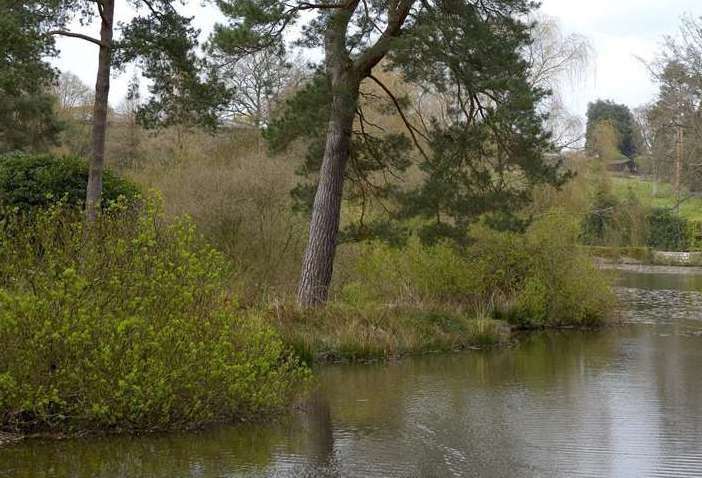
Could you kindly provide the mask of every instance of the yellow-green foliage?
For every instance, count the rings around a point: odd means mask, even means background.
[[[457,310],[470,311],[476,316],[488,314],[524,325],[592,325],[604,321],[612,311],[613,297],[608,279],[605,274],[596,268],[587,252],[578,246],[579,223],[561,210],[552,210],[534,223],[525,234],[498,232],[482,226],[474,227],[471,233],[474,243],[464,251],[447,244],[424,246],[413,240],[408,247],[399,249],[379,244],[367,244],[359,255],[356,280],[347,284],[340,297],[347,303],[360,304],[366,302],[443,307],[450,306]]]
[[[148,201],[145,210],[131,210],[114,205],[86,235],[78,212],[60,206],[26,217],[6,215],[0,229],[0,428],[20,430],[66,428],[80,429],[103,428],[142,430],[188,427],[216,420],[235,420],[278,409],[286,404],[297,386],[309,373],[294,360],[275,331],[257,317],[243,317],[225,291],[227,272],[223,256],[202,242],[190,221],[180,219],[167,226],[154,203]]]
[[[480,286],[480,277],[475,276],[465,259],[457,254],[449,244],[440,244],[429,247],[422,245],[418,240],[413,240],[406,247],[399,249],[380,243],[364,245],[357,264],[357,274],[358,280],[346,285],[342,291],[342,297],[348,302],[362,302],[365,298],[377,302],[389,301],[394,303],[418,305],[433,302],[449,302],[457,299],[464,303]]]
[[[527,276],[530,258],[529,251],[524,248],[524,236],[513,232],[499,232],[482,225],[476,225],[471,232],[474,243],[464,254],[470,258],[470,268],[473,274],[478,278],[479,288],[478,292],[482,300],[492,303],[498,303],[510,297],[520,286],[523,280]]]
[[[524,317],[531,323],[557,325],[597,325],[608,317],[614,304],[614,299],[610,282],[605,273],[597,269],[590,256],[582,249],[576,246],[580,228],[578,221],[558,209],[531,226],[525,237],[524,249],[529,257],[527,273],[522,287],[517,296],[517,318]]]

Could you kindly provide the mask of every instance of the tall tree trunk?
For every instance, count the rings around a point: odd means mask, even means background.
[[[380,62],[387,52],[392,38],[400,33],[401,27],[410,10],[413,0],[400,0],[389,3],[395,6],[388,13],[388,25],[376,43],[353,61],[347,49],[347,34],[349,23],[361,0],[338,0],[339,8],[328,18],[324,40],[326,69],[331,83],[332,101],[324,155],[310,223],[308,244],[304,255],[297,295],[298,304],[304,307],[314,306],[326,302],[332,277],[339,225],[345,170],[349,156],[353,124],[358,101],[361,80],[370,75],[372,68]]]
[[[102,190],[102,182],[104,166],[105,146],[110,82],[113,30],[114,8],[114,0],[102,0],[101,5],[101,23],[100,38],[101,42],[95,90],[92,136],[92,156],[90,161],[86,200],[86,216],[89,224],[96,220],[97,211],[100,205]]]
[[[331,75],[333,96],[322,165],[311,218],[308,243],[305,251],[297,294],[298,305],[308,307],[326,302],[333,271],[333,266],[336,249],[343,189],[345,168],[349,156],[353,122],[359,91],[359,81],[352,70],[341,68],[345,71],[338,71]]]

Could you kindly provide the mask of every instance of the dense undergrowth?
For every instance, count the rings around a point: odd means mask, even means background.
[[[242,313],[228,291],[228,266],[222,255],[204,243],[189,220],[179,219],[166,224],[156,204],[149,200],[143,208],[134,208],[124,202],[113,204],[89,231],[84,231],[81,212],[63,203],[27,214],[6,215],[0,226],[0,426],[4,430],[154,430],[190,427],[213,421],[233,421],[257,417],[283,409],[308,375],[273,328],[260,317]]]
[[[574,181],[562,190],[540,190],[527,214],[533,219],[526,233],[498,232],[477,222],[461,245],[446,241],[427,246],[412,231],[405,245],[370,241],[342,244],[338,250],[331,300],[327,306],[305,311],[295,307],[293,298],[305,235],[305,217],[293,211],[289,191],[295,183],[295,157],[271,158],[260,152],[257,142],[219,136],[205,140],[195,135],[170,152],[161,138],[161,160],[119,166],[120,173],[140,185],[129,190],[157,188],[163,197],[164,211],[152,200],[108,202],[96,226],[84,231],[79,195],[52,193],[36,204],[6,202],[0,225],[0,426],[4,430],[150,430],[193,427],[208,422],[250,419],[283,409],[308,380],[309,370],[302,362],[382,359],[409,354],[492,346],[510,341],[512,329],[569,326],[594,327],[610,318],[614,304],[609,277],[595,267],[587,249],[580,246],[585,205],[582,181]],[[48,176],[35,174],[6,176],[31,184]],[[15,169],[41,171],[39,160]]]
[[[462,251],[447,243],[427,247],[415,240],[406,248],[394,248],[380,244],[365,246],[358,262],[358,279],[345,287],[342,294],[348,302],[360,302],[406,304],[421,308],[443,307],[468,312],[472,315],[502,318],[514,324],[530,327],[568,325],[593,326],[605,321],[612,302],[608,278],[595,268],[587,253],[577,247],[579,224],[561,211],[555,210],[533,224],[525,234],[495,231],[479,225],[471,230],[472,244]]]
[[[204,141],[196,134],[184,142],[187,147],[171,150],[164,160],[122,168],[127,177],[163,192],[167,210],[173,217],[188,213],[210,242],[224,253],[235,269],[232,286],[243,305],[263,311],[286,340],[307,359],[353,360],[396,356],[407,353],[446,350],[499,343],[505,341],[505,321],[518,328],[567,325],[593,326],[605,322],[610,316],[613,303],[608,278],[594,268],[588,252],[578,247],[579,222],[586,210],[583,180],[573,181],[564,191],[543,190],[529,214],[537,218],[527,235],[496,232],[481,226],[473,227],[471,246],[459,249],[448,242],[426,247],[414,236],[405,246],[393,247],[380,242],[345,243],[338,248],[331,304],[323,309],[301,313],[292,305],[306,233],[306,217],[293,211],[290,191],[298,181],[294,172],[301,155],[294,150],[282,156],[267,156],[257,140],[245,132],[237,132],[238,137],[221,136]],[[343,213],[349,219],[359,212],[347,208]],[[412,171],[406,181],[417,181]],[[169,148],[162,138],[158,145]]]
[[[615,304],[609,277],[595,266],[587,250],[577,246],[579,224],[559,211],[555,210],[529,227],[526,234],[499,232],[479,226],[472,229],[472,246],[460,251],[448,242],[426,247],[416,240],[401,248],[375,242],[352,246],[355,250],[352,270],[343,285],[338,288],[332,303],[321,309],[302,312],[291,306],[271,307],[268,316],[287,342],[306,360],[363,360],[394,357],[406,354],[453,350],[496,345],[510,341],[510,329],[573,326],[590,328],[603,325],[610,319]]]

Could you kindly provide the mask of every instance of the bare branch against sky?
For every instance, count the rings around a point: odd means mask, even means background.
[[[544,14],[557,18],[565,34],[577,33],[588,37],[595,50],[594,67],[589,79],[566,88],[563,94],[563,100],[568,109],[577,114],[584,116],[588,102],[598,98],[606,98],[635,107],[651,100],[657,91],[645,67],[637,58],[652,60],[665,34],[676,34],[681,16],[686,13],[696,16],[702,16],[702,4],[697,0],[620,0],[616,2],[609,0],[591,0],[584,2],[557,0],[543,0],[542,10]],[[57,41],[62,53],[56,61],[57,67],[75,73],[85,82],[92,83],[95,75],[97,55],[85,55],[85,49],[94,47],[70,38],[62,38]],[[207,35],[218,18],[217,9],[210,5],[203,6],[199,0],[188,2],[183,11],[195,17],[195,24]],[[125,97],[131,72],[127,72],[114,80],[110,103],[116,105]],[[85,33],[93,33],[99,27],[93,24],[79,30]]]

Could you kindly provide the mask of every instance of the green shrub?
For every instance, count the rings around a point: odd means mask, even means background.
[[[582,248],[576,247],[581,226],[566,213],[556,210],[530,226],[525,237],[525,249],[529,257],[527,274],[524,284],[517,296],[517,309],[520,320],[530,325],[579,325],[590,326],[599,324],[608,317],[614,305],[614,298],[610,281],[606,275],[596,267],[588,254]]]
[[[79,211],[61,204],[33,214],[31,222],[21,215],[7,216],[0,226],[0,428],[12,430],[49,429],[103,429],[148,430],[189,427],[212,421],[244,419],[285,406],[298,384],[306,379],[308,372],[297,363],[273,329],[260,318],[240,314],[225,290],[228,273],[221,255],[202,242],[191,223],[184,219],[167,226],[155,205],[148,201],[144,208],[134,209],[115,204],[101,216],[85,242]]]
[[[446,244],[425,247],[418,241],[411,241],[407,247],[399,249],[379,244],[365,245],[359,255],[356,280],[344,286],[341,299],[356,306],[371,302],[397,305],[428,306],[445,310],[471,311],[474,317],[490,316],[526,326],[569,325],[592,326],[607,319],[614,304],[610,281],[606,275],[597,269],[587,251],[577,245],[581,225],[564,211],[552,210],[533,224],[525,234],[496,231],[483,226],[474,226],[470,232],[472,244],[464,250]]]
[[[412,239],[404,248],[397,248],[381,243],[371,243],[363,246],[357,265],[358,281],[348,284],[342,292],[342,297],[351,302],[358,302],[367,299],[377,302],[392,302],[418,305],[423,303],[440,302],[465,302],[473,298],[480,290],[480,277],[475,275],[467,259],[457,254],[454,248],[446,242],[427,247],[416,239]]]
[[[530,258],[524,244],[524,235],[511,232],[501,232],[482,225],[477,225],[472,228],[470,234],[474,242],[464,253],[468,256],[471,272],[477,279],[479,293],[491,303],[496,299],[508,297],[520,288],[528,272]]]
[[[665,208],[657,208],[652,210],[648,217],[649,228],[648,241],[648,246],[656,250],[671,251],[688,251],[691,241],[687,233],[691,232],[686,219],[676,214],[672,210]]]
[[[74,205],[82,204],[85,199],[88,175],[88,165],[86,161],[74,156],[63,156],[59,157],[45,154],[35,155],[16,153],[0,156],[0,204],[12,206],[25,211],[37,207],[44,207],[65,198],[68,203]],[[103,177],[103,200],[105,205],[121,196],[131,199],[137,195],[138,189],[134,184],[115,175],[107,169]]]

